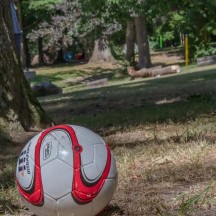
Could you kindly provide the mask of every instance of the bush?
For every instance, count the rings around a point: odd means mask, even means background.
[[[201,43],[200,44],[195,46],[195,56],[194,54],[195,58],[197,58],[206,56],[215,55],[216,53],[216,47],[212,46],[214,45]]]

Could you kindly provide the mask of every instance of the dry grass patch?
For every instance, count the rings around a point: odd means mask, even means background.
[[[140,128],[120,133],[106,137],[107,141],[111,144],[118,159],[119,175],[119,184],[114,202],[124,211],[123,215],[197,215],[197,214],[208,215],[216,210],[215,202],[216,188],[213,182],[216,176],[216,155],[215,144],[206,140],[201,140],[195,133],[192,142],[192,134],[189,140],[184,138],[180,141],[176,143],[173,137],[177,131],[179,137],[184,137],[189,129],[183,130],[181,125],[173,125],[158,125],[157,129],[149,127]],[[116,213],[112,215],[122,215]],[[193,125],[188,126],[193,128]]]

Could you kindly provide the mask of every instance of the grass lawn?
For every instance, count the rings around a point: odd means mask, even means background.
[[[111,147],[116,157],[119,171],[119,180],[116,193],[111,203],[102,215],[110,215],[114,216],[121,215],[143,215],[150,216],[154,215],[173,216],[194,215],[198,216],[209,215],[215,215],[216,209],[216,186],[214,181],[216,176],[216,66],[197,67],[193,65],[187,68],[183,68],[180,74],[155,78],[130,80],[123,70],[109,65],[84,65],[71,65],[41,68],[37,68],[37,77],[32,83],[49,80],[63,89],[63,94],[38,98],[43,107],[57,124],[67,123],[85,126],[99,133]],[[14,175],[16,161],[18,153],[24,144],[11,144],[6,147],[1,146],[0,159],[0,215],[31,215],[22,204],[15,188]],[[96,80],[104,77],[108,78],[108,85],[100,88],[88,89],[86,82],[90,80]]]

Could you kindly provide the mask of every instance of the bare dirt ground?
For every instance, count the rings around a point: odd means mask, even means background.
[[[184,63],[184,58],[180,51],[179,52],[175,52],[175,49],[174,51],[165,53],[153,53],[151,57],[152,57],[151,60],[152,58],[152,63],[156,65],[164,64],[165,65],[180,64]]]

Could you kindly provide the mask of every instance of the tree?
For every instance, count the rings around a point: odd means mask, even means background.
[[[152,33],[151,35],[158,40],[157,38],[161,35],[163,36],[164,40],[174,41],[179,43],[183,46],[184,35],[188,33],[189,39],[190,60],[194,60],[198,57],[216,54],[216,48],[210,43],[215,42],[216,34],[216,24],[214,19],[216,7],[216,0],[209,1],[195,0],[187,1],[181,0],[177,1],[175,0],[167,2],[165,7],[160,6],[160,11],[156,14],[160,14],[160,16],[151,15],[154,21],[151,26]]]
[[[40,37],[38,39],[38,52],[39,60],[39,64],[42,65],[44,64],[43,53],[43,39],[44,38]]]
[[[94,0],[90,0],[86,1],[84,0],[80,0],[82,7],[82,9],[84,13],[82,18],[83,20],[82,24],[82,28],[85,32],[87,29],[87,33],[86,35],[87,37],[91,36],[91,37],[94,42],[94,47],[92,57],[90,58],[90,62],[93,62],[98,63],[102,61],[105,62],[111,62],[111,63],[115,62],[115,60],[111,52],[110,47],[109,40],[110,36],[118,32],[122,29],[122,27],[116,18],[117,18],[116,8],[112,7],[115,5],[109,3],[105,0],[100,1]]]
[[[22,23],[23,37],[23,42],[25,53],[26,58],[25,62],[27,67],[29,67],[31,63],[31,54],[29,48],[30,41],[27,37],[28,33],[29,33],[34,29],[38,27],[39,23],[40,23],[45,20],[48,21],[52,18],[50,17],[56,12],[54,11],[53,10],[53,6],[58,3],[62,1],[60,0],[39,0],[35,1],[23,0],[19,0],[20,4],[17,3],[18,7],[20,5]],[[33,43],[38,54],[39,64],[44,64],[44,47],[43,38],[39,37],[38,37],[35,44]]]
[[[89,61],[91,63],[96,63],[107,62],[111,62],[111,63],[115,62],[115,61],[111,53],[108,43],[107,38],[101,38],[97,40],[95,40],[94,49],[93,53]]]
[[[136,17],[135,18],[136,36],[137,40],[138,49],[139,59],[138,64],[139,68],[147,68],[151,67],[151,63],[150,50],[149,46],[148,35],[147,24],[145,15]]]
[[[47,51],[51,50],[58,53],[57,60],[58,62],[62,61],[63,55],[63,49],[67,47],[72,45],[77,38],[78,32],[77,26],[79,26],[80,21],[81,7],[78,1],[72,1],[74,2],[66,1],[62,2],[58,4],[54,4],[48,8],[53,12],[50,12],[50,16],[42,20],[38,20],[37,24],[33,27],[27,37],[32,41],[37,41],[40,39],[44,41],[43,49]],[[42,4],[42,0],[40,5],[39,9],[43,3]],[[53,4],[56,1],[53,0]],[[60,2],[59,0],[55,3]]]
[[[72,1],[68,0],[64,0],[64,1],[58,4],[52,9],[58,12],[53,15],[49,21],[42,22],[37,29],[33,30],[29,35],[30,40],[36,40],[40,37],[43,37],[45,41],[47,41],[45,49],[58,49],[56,50],[64,49],[70,46],[81,43],[89,45],[84,47],[84,52],[88,51],[90,46],[90,51],[94,50],[93,55],[91,61],[97,61],[101,62],[103,60],[107,62],[113,62],[114,60],[109,48],[109,36],[122,28],[116,21],[114,16],[113,18],[111,15],[112,8],[104,1],[99,1],[91,0],[87,1],[79,0]]]
[[[29,86],[25,78],[18,58],[15,50],[14,37],[12,31],[12,23],[10,9],[10,1],[0,1],[0,130],[1,136],[9,139],[18,132],[22,132],[33,129],[42,127],[49,124],[50,121],[43,110],[38,102],[32,94]]]
[[[215,48],[211,46],[210,42],[213,42],[211,38],[216,36],[216,25],[214,17],[215,17],[216,4],[216,0],[206,1],[197,1],[193,0],[187,3],[185,8],[182,8],[184,16],[185,16],[185,21],[187,25],[183,28],[185,33],[189,34],[190,42],[190,58],[194,59],[195,58],[197,57],[209,55],[216,54],[216,50]]]
[[[135,63],[135,50],[134,52],[135,46],[135,40],[136,36],[135,31],[135,24],[134,19],[129,19],[127,22],[126,39],[126,60],[128,61],[129,65],[134,65]]]
[[[151,67],[151,61],[149,45],[148,37],[147,20],[147,13],[149,8],[150,10],[149,1],[143,0],[135,1],[137,0],[122,1],[124,0],[106,0],[111,3],[112,3],[118,7],[124,15],[125,19],[127,23],[126,40],[127,51],[126,52],[126,57],[130,65],[133,61],[135,37],[136,34],[136,40],[138,48],[138,64],[139,68],[147,68]]]

